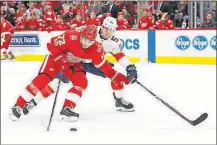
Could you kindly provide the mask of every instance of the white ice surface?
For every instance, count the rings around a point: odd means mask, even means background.
[[[131,113],[120,113],[115,111],[114,102],[110,85],[109,80],[98,77],[88,74],[89,85],[87,90],[80,102],[76,110],[80,115],[80,120],[75,123],[58,122],[57,118],[63,103],[65,95],[70,85],[61,84],[54,116],[50,132],[46,132],[46,128],[52,107],[54,95],[41,102],[29,115],[22,117],[18,122],[12,122],[9,118],[10,109],[14,104],[17,98],[26,86],[36,74],[39,68],[41,63],[35,62],[1,62],[1,143],[4,144],[8,143],[13,144],[38,144],[42,143],[59,144],[92,143],[133,143],[157,143],[161,144],[178,143],[192,143],[197,144],[216,143],[216,66],[196,65],[174,65],[152,64],[137,64],[139,75],[139,80],[163,99],[176,108],[187,117],[193,120],[206,111],[209,115],[207,120],[195,127],[191,126],[165,106],[136,84],[131,85],[126,87],[125,95],[126,99],[130,101],[135,105],[136,111]],[[71,127],[79,129],[77,132],[70,132],[69,130]],[[120,66],[116,66],[118,70]]]

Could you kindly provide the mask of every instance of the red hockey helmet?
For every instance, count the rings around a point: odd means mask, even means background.
[[[86,49],[88,48],[95,43],[95,40],[97,35],[97,31],[96,27],[92,26],[88,26],[84,27],[81,31],[81,39],[80,37],[82,47],[84,48],[82,49]]]
[[[87,26],[84,28],[83,29],[81,32],[81,36],[89,40],[94,41],[95,40],[97,35],[97,31],[96,27],[92,26]]]

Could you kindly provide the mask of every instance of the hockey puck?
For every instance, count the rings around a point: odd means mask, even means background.
[[[70,131],[77,131],[77,129],[75,128],[70,128]]]

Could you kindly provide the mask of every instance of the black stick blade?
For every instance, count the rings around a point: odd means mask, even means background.
[[[195,126],[204,121],[208,116],[208,114],[207,113],[203,113],[201,116],[194,121],[192,123],[193,126]]]

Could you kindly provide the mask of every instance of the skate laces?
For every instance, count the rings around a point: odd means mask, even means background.
[[[14,106],[14,108],[16,111],[17,112],[20,114],[21,114],[21,107],[17,106]]]
[[[29,110],[31,110],[34,106],[35,108],[35,104],[31,101],[32,102],[27,103],[25,107]]]
[[[123,103],[125,105],[129,105],[129,102],[125,101],[126,100],[121,99],[121,103]]]
[[[74,109],[70,107],[64,107],[65,110],[70,112],[74,112]]]

